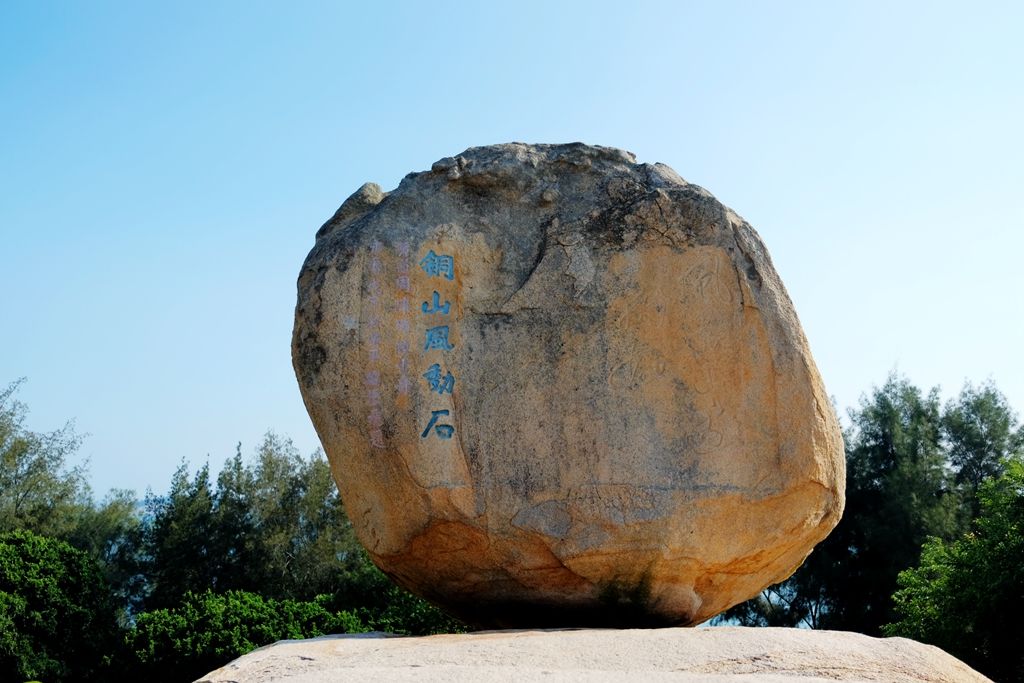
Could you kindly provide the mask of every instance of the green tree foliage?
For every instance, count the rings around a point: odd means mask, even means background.
[[[127,608],[139,591],[137,552],[141,529],[133,494],[128,491],[112,491],[102,503],[95,504],[82,467],[68,468],[65,460],[80,447],[81,437],[75,434],[71,422],[50,433],[32,432],[23,425],[28,409],[13,397],[23,381],[16,381],[0,392],[0,532],[24,529],[44,536],[61,539],[88,553],[99,562],[105,578],[119,597],[119,603]]]
[[[825,543],[822,554],[829,563],[829,606],[821,625],[875,635],[892,618],[891,599],[899,572],[915,563],[922,543],[931,535],[949,539],[959,530],[956,523],[959,500],[950,480],[941,443],[939,399],[937,389],[925,395],[905,380],[892,377],[868,399],[863,400],[859,410],[851,412],[853,428],[847,439],[847,505],[843,519]]]
[[[240,590],[258,592],[267,597],[304,600],[333,591],[341,573],[358,561],[358,548],[327,465],[320,454],[307,460],[300,457],[291,442],[269,432],[258,448],[254,464],[245,464],[239,452],[225,464],[214,487],[206,465],[190,477],[184,465],[175,473],[168,495],[147,498],[148,525],[145,542],[151,591],[146,603],[149,608],[171,607],[188,592]]]
[[[357,617],[349,613],[331,613],[321,601],[273,600],[251,592],[231,591],[221,594],[206,591],[200,594],[187,593],[182,601],[174,607],[150,611],[139,616],[134,627],[126,635],[126,658],[121,670],[122,676],[155,682],[192,680],[258,647],[284,639],[308,638],[330,633],[358,632],[367,630]]]
[[[99,679],[117,648],[119,633],[115,617],[115,606],[98,564],[92,557],[62,541],[40,536],[24,529],[0,534],[0,680],[19,681],[36,678],[51,681],[71,681]]]
[[[0,532],[18,529],[29,529],[46,536],[64,537],[73,531],[77,523],[77,512],[89,503],[88,488],[81,468],[65,469],[65,458],[77,449],[81,440],[74,432],[72,423],[50,433],[35,433],[25,428],[26,407],[13,398],[22,381],[16,381],[0,392]]]
[[[214,538],[213,509],[213,497],[210,488],[208,467],[202,467],[191,481],[183,464],[174,474],[169,494],[163,498],[148,496],[146,501],[147,519],[144,541],[146,562],[144,570],[148,580],[148,594],[144,602],[147,609],[168,608],[178,603],[188,592],[200,592],[208,588],[217,588],[217,565],[221,561],[215,550],[219,540]]]
[[[50,434],[36,434],[24,428],[25,407],[13,399],[18,382],[0,393],[0,532],[14,532],[18,546],[37,552],[35,561],[16,565],[0,553],[1,570],[10,572],[10,589],[0,586],[0,655],[3,659],[0,680],[32,676],[86,680],[96,675],[98,664],[87,656],[106,657],[105,677],[135,675],[164,680],[185,680],[272,639],[321,633],[373,629],[414,635],[462,630],[462,624],[396,586],[371,563],[355,538],[323,454],[302,459],[289,441],[268,432],[250,463],[243,460],[239,449],[213,481],[208,466],[192,474],[183,465],[173,477],[166,496],[148,496],[143,513],[130,492],[114,491],[101,503],[94,502],[81,469],[67,468],[66,461],[81,442],[69,425]],[[114,605],[130,649],[122,657],[112,635]],[[54,614],[67,612],[69,621],[56,624]],[[96,591],[83,596],[77,579]],[[89,622],[91,639],[76,636]],[[74,647],[54,638],[76,638]],[[72,571],[64,566],[74,562],[86,563]],[[88,644],[88,655],[76,648],[78,643]],[[58,540],[33,535],[52,534]]]
[[[126,490],[114,490],[101,503],[84,505],[78,512],[77,523],[64,539],[73,546],[87,552],[98,561],[106,581],[110,587],[119,608],[121,621],[126,623],[140,607],[146,581],[142,573],[143,567],[141,552],[143,526],[138,505],[133,493]]]
[[[395,585],[372,564],[356,540],[325,459],[319,453],[307,460],[300,457],[290,442],[269,432],[259,446],[252,464],[244,462],[239,450],[223,467],[214,486],[207,467],[200,468],[192,477],[183,466],[175,474],[168,495],[146,501],[149,518],[145,543],[150,593],[145,602],[147,609],[172,608],[191,592],[245,590],[270,598],[304,601],[322,599],[334,610],[355,612],[372,629],[412,634],[460,631],[465,627],[436,608]]]
[[[962,492],[966,503],[964,512],[972,519],[981,512],[977,491],[984,480],[1000,476],[1010,458],[1024,451],[1024,429],[1018,425],[1016,417],[1005,398],[989,381],[978,389],[968,383],[957,398],[947,403],[942,419],[943,432],[947,446],[949,460],[956,473],[956,483]]]
[[[899,577],[899,589],[894,596],[897,619],[884,629],[886,634],[909,637],[939,646],[998,681],[1024,681],[1024,623],[1020,618],[1024,605],[1024,462],[1018,459],[1003,463],[1004,475],[980,484],[980,515],[975,521],[973,530],[952,543],[934,537],[925,544],[918,567],[903,571]]]

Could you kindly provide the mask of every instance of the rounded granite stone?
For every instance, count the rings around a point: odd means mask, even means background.
[[[843,510],[844,462],[840,430],[788,296],[756,231],[704,189],[688,183],[663,164],[637,164],[631,153],[594,146],[506,144],[472,149],[408,176],[390,194],[369,183],[353,194],[320,230],[299,277],[292,357],[304,400],[326,452],[354,529],[375,563],[398,583],[475,625],[493,627],[685,625],[699,623],[790,575],[836,524]]]

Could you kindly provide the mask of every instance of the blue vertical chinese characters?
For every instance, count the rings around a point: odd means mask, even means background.
[[[442,294],[436,289],[432,293],[431,300],[422,302],[421,311],[426,318],[423,346],[423,352],[437,352],[446,353],[455,348],[450,339],[449,317],[451,312],[451,302],[447,300],[442,301]],[[435,253],[433,249],[419,261],[419,265],[429,278],[453,281],[455,274],[455,264],[453,255]],[[434,362],[421,376],[426,380],[429,390],[428,394],[436,393],[440,396],[453,394],[456,379],[452,373],[442,368],[443,355],[439,362]],[[444,440],[451,439],[455,431],[455,426],[447,422],[453,417],[450,409],[437,409],[431,411],[431,416],[426,426],[421,433],[420,438],[427,439],[433,436]]]

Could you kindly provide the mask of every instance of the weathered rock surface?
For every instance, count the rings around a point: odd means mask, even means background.
[[[494,627],[681,625],[699,623],[789,575],[836,524],[843,508],[844,468],[840,431],[790,301],[757,233],[735,213],[664,165],[637,164],[627,151],[581,145],[505,145],[477,148],[436,163],[429,172],[411,174],[390,194],[367,183],[321,229],[299,278],[292,356],[302,395],[325,449],[356,532],[375,562],[398,583],[477,625]]]
[[[943,682],[978,683],[989,680],[938,648],[902,638],[878,639],[854,633],[789,629],[704,628],[700,629],[605,630],[498,632],[413,638],[334,636],[302,641],[284,641],[242,657],[200,680],[207,683],[325,683],[329,681],[517,681],[663,681],[711,683],[728,681],[821,683],[826,681]]]

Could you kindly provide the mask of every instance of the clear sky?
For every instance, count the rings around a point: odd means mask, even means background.
[[[75,418],[97,493],[116,487],[163,492],[180,460],[220,467],[240,440],[248,454],[268,428],[291,437],[305,454],[319,445],[293,379],[289,348],[297,273],[320,224],[366,180],[391,190],[404,175],[472,146],[502,142],[584,142],[627,148],[645,162],[664,162],[732,207],[759,230],[794,301],[829,392],[844,410],[895,368],[921,387],[940,385],[948,397],[967,380],[993,379],[1018,411],[1024,410],[1021,262],[1024,249],[1024,7],[1021,3],[555,2],[262,3],[242,2],[0,2],[0,385],[26,375],[19,398],[30,406],[29,427],[46,432]]]

